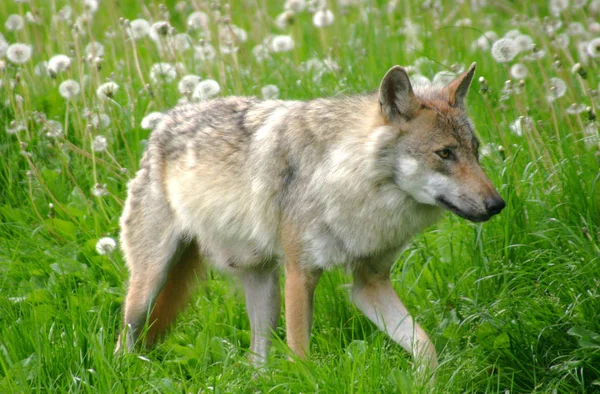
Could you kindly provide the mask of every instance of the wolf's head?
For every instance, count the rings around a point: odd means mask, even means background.
[[[462,217],[475,222],[488,220],[504,208],[505,203],[481,168],[478,157],[478,141],[473,132],[473,128],[465,110],[465,99],[475,71],[475,62],[467,71],[445,86],[413,87],[404,68],[396,66],[389,70],[382,81],[379,93],[380,114],[383,119],[385,126],[378,129],[381,146],[386,146],[387,156],[393,160],[395,183],[420,203],[440,206]]]

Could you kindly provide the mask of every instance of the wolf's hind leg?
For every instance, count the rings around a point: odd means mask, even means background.
[[[280,300],[280,273],[278,265],[270,265],[265,267],[258,267],[249,269],[243,272],[240,276],[244,286],[247,311],[249,316],[252,334],[251,341],[252,363],[257,366],[263,364],[266,360],[268,349],[270,345],[272,332],[276,329],[279,317],[281,301]]]
[[[354,282],[352,290],[352,300],[359,309],[372,321],[376,324],[379,329],[385,332],[397,343],[413,355],[417,362],[424,361],[432,371],[437,365],[437,354],[434,346],[423,329],[414,321],[394,290],[389,278],[389,269],[380,270],[367,266],[357,268],[354,272]]]

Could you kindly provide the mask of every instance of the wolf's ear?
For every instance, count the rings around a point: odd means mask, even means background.
[[[464,109],[465,107],[465,100],[471,84],[474,74],[476,68],[476,64],[475,62],[471,64],[468,70],[447,85],[446,88],[448,92],[449,101],[452,106]]]
[[[387,72],[382,81],[380,86],[379,97],[380,106],[383,116],[389,121],[399,118],[409,119],[413,117],[419,106],[418,101],[414,94],[407,72],[403,67],[398,66],[394,66]]]

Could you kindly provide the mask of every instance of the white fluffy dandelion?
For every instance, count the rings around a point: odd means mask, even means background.
[[[111,254],[116,248],[116,242],[113,238],[109,237],[104,237],[100,239],[99,239],[97,243],[96,244],[96,250],[98,254],[102,255]]]
[[[63,131],[63,127],[61,123],[57,121],[53,120],[49,120],[45,122],[44,129],[46,132],[46,136],[52,138],[56,138],[61,136]]]
[[[533,125],[533,120],[531,117],[525,116],[521,116],[513,122],[510,126],[511,131],[516,135],[521,137],[524,133],[528,132],[532,129]]]
[[[34,68],[34,71],[35,75],[40,76],[48,76],[50,75],[48,69],[48,62],[46,61],[39,61]],[[2,57],[1,54],[0,52],[0,57]]]
[[[276,85],[270,84],[272,85],[267,85],[262,88],[261,91],[262,95],[265,100],[273,100],[278,98],[280,92],[278,87]]]
[[[178,82],[178,89],[181,95],[188,95],[192,94],[197,85],[201,81],[201,77],[194,75],[186,75]]]
[[[506,38],[501,38],[495,42],[492,46],[491,51],[492,56],[497,62],[502,63],[509,62],[515,58],[519,51],[517,46],[513,39]]]
[[[68,5],[65,6],[59,10],[55,17],[58,21],[64,22],[68,20],[72,17],[73,11],[72,13],[72,8]]]
[[[78,82],[74,80],[70,79],[63,81],[59,86],[59,92],[62,97],[68,100],[76,96],[80,93],[80,86]]]
[[[497,40],[498,40],[498,35],[496,32],[492,31],[488,31],[475,40],[475,41],[472,45],[472,49],[477,49],[485,51],[489,50],[491,45]]]
[[[5,39],[1,33],[0,34],[0,58],[4,57],[8,48],[9,44],[8,43]]]
[[[548,97],[548,101],[553,101],[565,95],[567,90],[567,85],[564,80],[555,77],[550,79],[550,85]]]
[[[99,129],[104,129],[111,125],[111,120],[109,116],[104,113],[100,113],[102,114],[95,114],[91,117],[90,122],[90,123],[94,128]]]
[[[442,71],[435,74],[432,83],[434,85],[441,86],[445,86],[456,78],[456,74],[452,72],[448,71]]]
[[[531,49],[531,48],[534,43],[534,42],[531,36],[523,34],[519,34],[513,38],[514,42],[516,45],[519,52],[523,52]]]
[[[173,38],[173,45],[176,51],[183,52],[188,50],[192,48],[192,39],[188,34],[184,33],[179,33],[181,34],[176,34]]]
[[[150,23],[144,19],[136,19],[130,22],[128,33],[131,37],[137,40],[143,38],[149,34],[151,27]]]
[[[583,113],[586,109],[586,105],[584,104],[579,104],[573,103],[566,109],[566,113],[572,115],[577,115]]]
[[[101,152],[105,151],[108,145],[107,139],[103,136],[99,135],[97,136],[96,136],[92,142],[92,147],[93,151],[97,152]]]
[[[214,47],[210,44],[206,44],[195,46],[194,49],[194,57],[196,60],[203,61],[212,61],[216,56],[216,51]]]
[[[32,47],[29,45],[21,43],[16,43],[9,46],[6,52],[6,57],[7,55],[8,60],[15,64],[22,64],[27,62],[31,58],[32,52]]]
[[[16,14],[11,14],[13,15],[9,15],[5,23],[5,29],[8,31],[13,32],[22,30],[24,27],[24,20],[21,16]]]
[[[95,41],[88,43],[85,49],[86,54],[87,56],[96,57],[103,57],[105,52],[104,47],[100,42]]]
[[[90,13],[93,14],[97,11],[99,6],[98,1],[99,0],[84,0],[83,5],[84,5],[84,9],[85,11]]]
[[[220,91],[220,86],[218,82],[212,79],[208,79],[200,82],[196,87],[193,93],[192,97],[197,100],[201,101],[206,100],[217,95]]]
[[[549,0],[549,8],[553,15],[554,14],[559,14],[567,10],[569,6],[570,2],[569,0]]]
[[[275,18],[275,25],[282,30],[293,24],[295,16],[294,12],[290,11],[284,11]]]
[[[177,77],[177,73],[175,67],[168,63],[162,62],[160,63],[156,63],[151,67],[150,72],[150,78],[154,84],[161,83],[169,83],[173,81]]]
[[[524,64],[520,63],[516,63],[511,67],[510,71],[511,77],[517,80],[518,80],[526,78],[528,74],[528,70],[526,66]]]
[[[106,188],[106,184],[102,185],[98,183],[94,185],[94,186],[91,190],[92,195],[95,197],[102,197],[108,195],[108,192]]]
[[[332,11],[328,9],[324,10],[320,10],[314,13],[313,18],[313,23],[317,28],[321,28],[329,26],[333,24],[334,20],[334,15]]]
[[[165,116],[163,113],[157,112],[151,112],[142,119],[141,124],[141,128],[151,130],[155,129],[164,117]]]
[[[271,44],[271,50],[276,53],[287,52],[293,50],[294,46],[294,41],[292,37],[287,35],[277,35],[272,37]]]
[[[150,38],[155,41],[159,41],[161,38],[165,37],[169,34],[171,30],[171,26],[168,21],[160,21],[155,23],[150,27],[149,34]]]
[[[209,19],[208,15],[201,11],[197,11],[190,14],[187,19],[187,25],[190,30],[197,30],[201,29],[204,30],[208,29]]]
[[[307,5],[305,0],[286,0],[284,7],[285,10],[291,11],[295,13],[299,13],[303,11],[306,7],[306,5]]]
[[[600,56],[600,37],[598,37],[588,42],[587,47],[587,54],[591,57],[595,58],[599,58]]]
[[[55,75],[66,70],[70,67],[71,63],[71,59],[67,56],[63,54],[59,54],[52,57],[48,62],[47,69],[50,75]]]
[[[119,85],[112,81],[111,81],[104,83],[97,88],[96,93],[98,98],[103,99],[112,98],[119,88]]]

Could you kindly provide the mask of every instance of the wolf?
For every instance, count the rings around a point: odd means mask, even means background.
[[[436,349],[424,330],[415,322],[395,292],[390,279],[390,269],[413,236],[434,223],[446,209],[472,222],[482,222],[501,212],[506,205],[478,163],[478,142],[464,104],[475,70],[475,64],[446,86],[413,86],[405,69],[396,65],[386,73],[376,93],[307,101],[261,100],[250,97],[227,97],[194,104],[182,104],[169,111],[152,133],[135,178],[128,183],[128,195],[120,223],[120,243],[131,275],[124,307],[124,327],[116,348],[133,349],[145,331],[145,346],[152,346],[184,307],[194,283],[205,276],[209,265],[238,276],[243,284],[251,331],[251,358],[256,365],[264,363],[279,317],[281,304],[280,287],[281,266],[285,271],[285,316],[287,345],[301,358],[308,357],[314,292],[322,272],[341,266],[353,274],[350,296],[353,302],[377,327],[430,368],[437,366]]]

